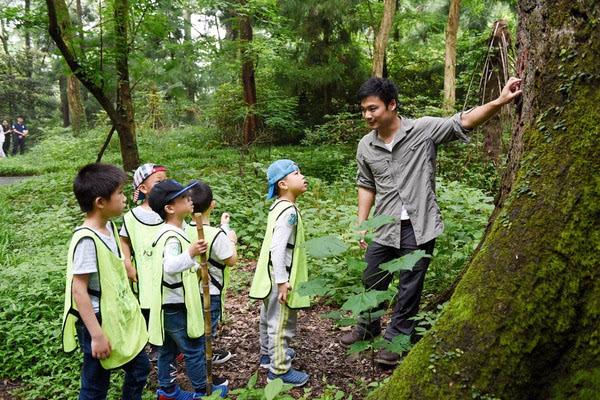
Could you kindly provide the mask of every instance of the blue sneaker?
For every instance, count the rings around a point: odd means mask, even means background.
[[[269,371],[267,375],[267,382],[270,382],[278,378],[282,380],[284,384],[291,385],[295,387],[299,387],[305,385],[309,379],[309,375],[306,373],[292,368],[283,374],[275,374]]]
[[[259,363],[261,368],[263,368],[268,369],[270,365],[270,358],[268,354],[263,354],[260,356]],[[286,351],[286,355],[292,360],[296,358],[296,353],[294,349],[290,348],[289,347]]]
[[[202,393],[183,391],[178,385],[173,392],[168,393],[160,389],[157,390],[157,400],[193,400],[200,399],[206,395],[206,393]],[[219,392],[219,396],[222,398],[226,397],[228,390],[227,386],[223,385],[212,385],[212,393]]]

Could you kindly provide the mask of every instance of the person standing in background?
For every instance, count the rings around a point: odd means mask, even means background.
[[[25,139],[28,135],[29,131],[24,122],[24,118],[21,116],[19,116],[16,123],[12,125],[12,127],[14,138],[13,149],[12,154],[16,155],[18,150],[20,150],[20,154],[24,154],[25,144]]]
[[[10,145],[11,143],[12,129],[10,124],[6,119],[4,120],[3,120],[1,125],[0,128],[3,132],[5,137],[4,138],[4,142],[2,145],[2,149],[6,157],[8,157]]]

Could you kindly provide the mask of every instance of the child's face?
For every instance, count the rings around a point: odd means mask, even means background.
[[[167,179],[166,171],[158,171],[149,176],[139,187],[140,191],[146,195],[148,195],[156,184]]]
[[[304,177],[298,169],[288,175],[281,181],[283,189],[287,189],[291,193],[296,196],[297,196],[305,192],[307,189],[308,184]]]
[[[104,216],[108,218],[112,218],[120,216],[123,212],[126,207],[126,197],[123,190],[123,185],[120,185],[111,195],[109,199],[100,198],[97,203],[98,206]]]
[[[172,215],[179,218],[183,218],[193,213],[193,203],[190,195],[186,194],[181,196],[177,198],[170,204],[164,207],[168,215]]]

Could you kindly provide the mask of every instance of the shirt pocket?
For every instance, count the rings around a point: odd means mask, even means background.
[[[370,163],[369,166],[374,176],[379,178],[388,176],[390,172],[390,164],[389,160],[385,159],[381,160],[377,160]]]

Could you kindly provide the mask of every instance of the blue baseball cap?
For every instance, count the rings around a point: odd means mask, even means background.
[[[282,159],[274,162],[267,168],[268,190],[267,199],[271,199],[275,197],[277,193],[276,189],[278,181],[284,178],[288,175],[295,171],[299,170],[298,165],[291,160],[286,159]]]

